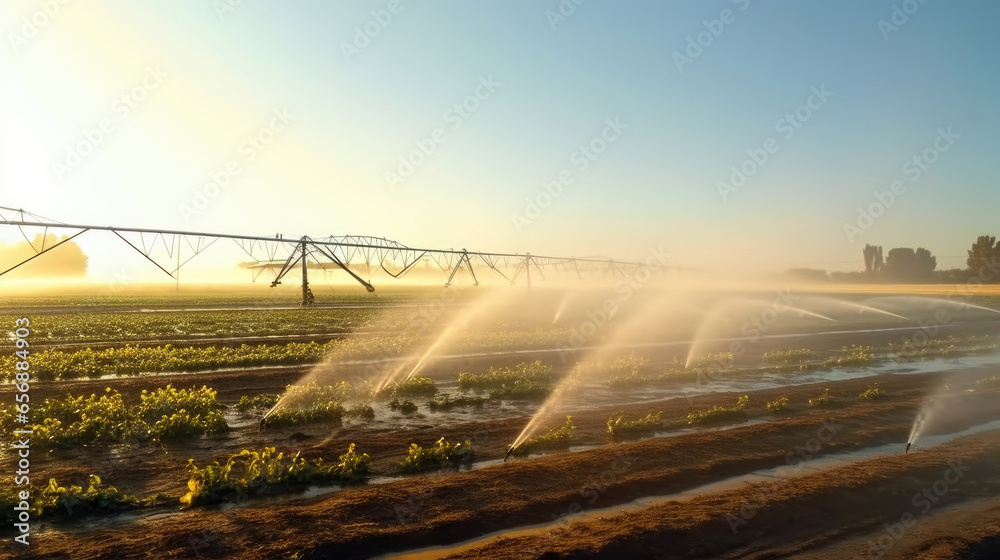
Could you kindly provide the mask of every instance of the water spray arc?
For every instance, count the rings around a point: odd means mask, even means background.
[[[706,316],[699,325],[691,342],[689,352],[685,362],[685,368],[690,368],[699,355],[701,344],[712,339],[708,335],[710,328],[714,327],[723,319],[732,324],[732,312],[726,308],[737,305],[765,309],[754,316],[760,318],[769,310],[773,310],[775,316],[774,323],[780,313],[794,312],[799,314],[799,318],[807,316],[831,322],[836,322],[836,320],[828,316],[799,307],[783,303],[780,307],[775,303],[761,299],[735,298],[721,303]],[[766,331],[765,327],[771,328],[764,318],[762,329]],[[748,322],[744,324],[744,328],[752,324]],[[727,313],[722,312],[725,308]]]
[[[809,316],[817,318],[831,322],[836,322],[836,320],[827,316],[821,314],[797,307],[789,306],[787,310],[793,311],[799,313],[799,317],[805,316]]]
[[[552,319],[552,324],[557,324],[562,315],[565,311],[571,302],[573,298],[573,292],[567,292],[562,298],[556,309],[553,320]]]
[[[859,313],[866,311],[869,311],[897,318],[908,321],[910,321],[910,319],[904,316],[884,310],[871,306],[859,304],[851,302],[843,302],[846,304],[859,308]]]
[[[873,299],[890,303],[912,301],[920,302],[931,305],[943,305],[959,307],[967,309],[974,309],[988,312],[996,314],[1000,314],[1000,310],[995,309],[962,301],[957,301],[948,299],[919,296],[883,296],[885,297],[873,298]]]
[[[587,351],[578,364],[569,370],[557,383],[552,392],[542,403],[508,449],[504,461],[521,445],[535,434],[547,421],[556,416],[559,406],[585,381],[596,372],[602,372],[609,352],[638,337],[646,334],[648,328],[656,328],[657,323],[662,324],[667,311],[678,309],[688,312],[694,311],[701,312],[701,309],[671,294],[658,297],[633,315],[629,316],[624,324],[614,331],[612,337],[604,344]]]
[[[459,311],[459,315],[448,323],[445,327],[423,351],[400,361],[398,365],[387,375],[378,380],[375,385],[376,392],[384,389],[394,382],[405,381],[418,374],[427,363],[457,334],[461,332],[473,321],[495,310],[517,294],[509,291],[504,291],[494,295],[488,295],[478,301],[470,308],[465,308]]]

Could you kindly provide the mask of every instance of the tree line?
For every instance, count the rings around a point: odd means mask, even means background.
[[[966,267],[942,270],[937,270],[937,259],[925,247],[916,249],[903,247],[894,248],[885,253],[882,246],[867,244],[862,251],[864,270],[849,272],[828,272],[823,270],[800,268],[789,270],[787,275],[799,280],[844,283],[882,282],[893,283],[964,283],[973,279],[993,283],[1000,283],[1000,244],[995,236],[981,235],[967,251]]]

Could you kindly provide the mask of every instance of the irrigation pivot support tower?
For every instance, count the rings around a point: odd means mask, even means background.
[[[532,269],[544,280],[543,269],[570,271],[581,277],[581,270],[628,277],[627,272],[644,265],[640,263],[601,257],[561,257],[526,254],[471,251],[464,249],[432,249],[411,247],[380,237],[346,235],[315,238],[304,236],[286,238],[281,233],[271,237],[147,228],[136,228],[63,223],[22,210],[0,206],[0,225],[16,227],[35,254],[0,272],[2,276],[89,231],[110,232],[179,283],[179,273],[182,266],[220,240],[232,240],[253,260],[244,265],[251,270],[255,281],[264,271],[277,271],[270,287],[276,286],[299,265],[301,272],[303,306],[313,303],[308,277],[310,267],[326,270],[330,267],[343,270],[370,292],[375,292],[375,287],[359,275],[358,271],[370,273],[377,268],[397,279],[412,271],[418,262],[433,263],[447,275],[445,286],[449,286],[463,267],[468,271],[475,285],[480,284],[473,264],[491,270],[513,285],[522,273],[530,289]],[[62,240],[47,245],[49,230],[70,231]],[[41,228],[40,241],[31,241],[24,228]],[[186,259],[182,260],[181,253],[186,246]]]

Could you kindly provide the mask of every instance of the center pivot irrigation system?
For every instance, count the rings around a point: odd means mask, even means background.
[[[34,255],[1,272],[0,277],[88,231],[109,231],[179,283],[179,273],[182,266],[221,239],[231,239],[254,260],[246,266],[252,270],[255,281],[263,271],[278,271],[270,287],[278,286],[285,275],[300,265],[302,280],[302,305],[312,305],[313,298],[308,279],[310,260],[325,271],[329,263],[346,272],[370,292],[375,292],[374,286],[359,276],[352,267],[370,272],[377,266],[394,278],[401,278],[421,261],[434,263],[449,276],[444,286],[449,286],[460,269],[465,267],[478,286],[474,264],[487,267],[512,284],[523,274],[530,289],[532,268],[544,279],[544,268],[576,273],[580,278],[585,271],[627,277],[626,272],[641,267],[641,263],[594,257],[558,257],[511,253],[496,253],[449,249],[426,249],[409,247],[388,239],[366,236],[332,236],[316,239],[305,236],[287,239],[281,234],[265,237],[143,228],[131,228],[70,224],[48,219],[23,210],[0,206],[0,225],[15,226],[34,251]],[[46,247],[46,238],[50,229],[78,231]],[[31,240],[25,232],[24,227],[43,228],[40,247]],[[168,259],[177,263],[172,271],[152,257],[154,250],[165,253]],[[186,260],[181,260],[182,240],[190,253]],[[283,251],[289,254],[282,260]]]

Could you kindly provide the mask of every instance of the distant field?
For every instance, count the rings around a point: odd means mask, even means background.
[[[285,286],[275,290],[269,289],[266,284],[259,284],[254,289],[243,285],[228,287],[185,287],[179,292],[161,286],[132,288],[117,293],[80,286],[63,290],[44,290],[38,294],[19,294],[8,291],[6,295],[0,297],[0,307],[43,308],[67,307],[74,308],[128,307],[133,308],[192,307],[212,306],[227,307],[256,306],[295,306],[301,303],[301,294],[297,287]],[[332,288],[326,286],[314,289],[318,302],[324,304],[383,304],[400,303],[433,296],[441,289],[424,288],[382,289],[372,295],[354,287]]]
[[[804,290],[822,293],[840,294],[903,295],[916,295],[942,297],[950,295],[970,295],[975,298],[994,298],[1000,295],[1000,284],[983,284],[970,283],[966,284],[809,284],[798,286]]]
[[[0,315],[0,324],[12,324],[16,317],[29,313],[36,335],[35,341],[50,343],[89,342],[107,341],[112,342],[137,342],[164,339],[196,339],[210,337],[240,336],[244,337],[305,334],[337,334],[364,328],[379,314],[377,309],[361,308],[257,309],[169,311],[165,312],[143,313],[101,310],[84,307],[75,312],[34,314],[27,308],[18,315],[8,314]]]

